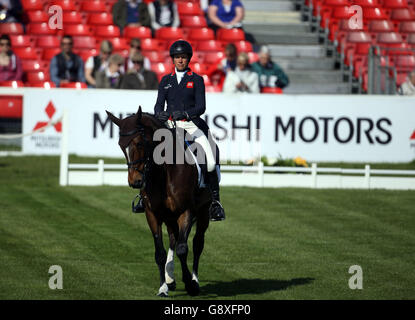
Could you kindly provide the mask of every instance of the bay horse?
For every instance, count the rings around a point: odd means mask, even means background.
[[[120,128],[119,144],[126,158],[128,167],[128,182],[130,187],[140,189],[143,197],[146,218],[154,239],[155,253],[155,260],[159,270],[160,278],[160,285],[158,296],[167,297],[169,290],[175,290],[176,284],[173,273],[174,267],[174,250],[180,261],[182,270],[182,277],[187,293],[192,296],[200,294],[198,275],[199,260],[204,247],[204,236],[209,224],[209,209],[211,198],[209,188],[198,188],[198,172],[195,165],[185,162],[184,164],[168,163],[157,164],[154,160],[153,151],[160,142],[153,139],[154,133],[159,129],[166,128],[156,117],[148,113],[143,113],[140,106],[136,113],[124,119],[117,118],[110,112],[106,111],[111,121]],[[191,274],[187,265],[188,246],[187,241],[194,222],[196,225],[196,230],[193,240],[193,269]],[[163,245],[162,228],[163,222],[167,227],[169,238],[169,250],[167,255]],[[174,133],[172,138],[177,139]]]

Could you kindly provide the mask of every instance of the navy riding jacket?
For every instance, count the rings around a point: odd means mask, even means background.
[[[167,102],[167,107],[166,111],[171,115],[175,111],[183,111],[187,112],[192,121],[200,128],[204,130],[205,122],[199,117],[205,112],[206,108],[205,87],[203,78],[189,69],[185,73],[179,85],[174,71],[170,74],[164,76],[159,85],[157,101],[154,108],[155,114],[165,110],[165,102]]]

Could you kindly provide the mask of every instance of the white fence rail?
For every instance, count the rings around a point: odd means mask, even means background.
[[[221,186],[230,186],[269,187],[273,188],[284,187],[324,188],[391,189],[415,189],[415,171],[405,170],[385,170],[371,169],[368,164],[363,169],[319,168],[314,162],[310,168],[296,167],[265,167],[261,161],[257,166],[229,166],[225,165],[221,166]],[[95,164],[84,164],[76,163],[68,164],[66,170],[61,168],[61,185],[95,186],[100,185],[110,185],[127,186],[127,166],[124,164],[105,164],[104,160],[100,160]]]

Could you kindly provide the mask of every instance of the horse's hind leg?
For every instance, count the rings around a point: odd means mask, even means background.
[[[209,224],[209,220],[208,207],[202,209],[201,216],[198,216],[195,235],[193,239],[193,254],[194,256],[193,265],[192,280],[199,282],[198,278],[198,274],[199,260],[203,250],[204,246],[204,236]]]
[[[192,223],[191,220],[191,214],[189,210],[188,210],[180,216],[178,220],[179,230],[179,235],[177,241],[176,249],[176,253],[181,263],[182,271],[182,279],[185,284],[185,288],[189,295],[198,295],[200,291],[198,281],[192,280],[192,276],[188,268],[187,263],[188,247],[187,242],[188,236],[190,232]]]

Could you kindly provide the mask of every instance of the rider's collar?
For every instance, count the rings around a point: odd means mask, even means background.
[[[186,74],[190,76],[194,74],[193,73],[191,69],[190,68],[189,66],[188,68],[187,68],[183,71],[177,71],[176,68],[174,68],[172,74],[171,72],[171,76],[172,76],[176,75],[176,73],[186,72]]]

